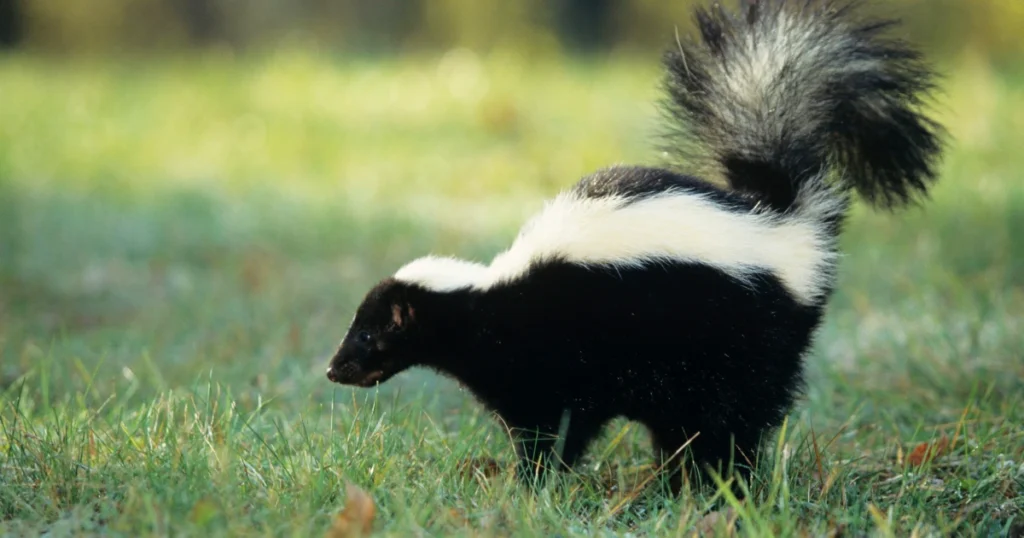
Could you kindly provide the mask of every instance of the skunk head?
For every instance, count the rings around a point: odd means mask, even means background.
[[[326,370],[328,379],[339,384],[369,387],[386,381],[415,362],[421,336],[421,330],[410,298],[415,292],[410,285],[393,279],[385,279],[369,291],[358,309],[350,327]]]

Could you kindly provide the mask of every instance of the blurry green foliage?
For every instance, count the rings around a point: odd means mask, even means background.
[[[565,0],[517,0],[513,2],[494,0],[252,0],[21,0],[27,29],[26,46],[59,52],[121,53],[219,42],[234,49],[275,47],[288,42],[341,51],[405,51],[467,47],[479,50],[513,47],[530,53],[547,54],[560,52],[563,43],[557,22],[559,10],[570,5],[587,9],[588,2]],[[958,55],[967,49],[1010,61],[1024,53],[1024,40],[1018,38],[1024,28],[1024,0],[891,0],[874,3],[876,8],[906,20],[908,37],[925,44],[935,53]],[[696,0],[669,2],[657,0],[614,0],[608,2],[606,42],[612,48],[661,48],[678,27],[683,31],[690,24],[688,10]]]

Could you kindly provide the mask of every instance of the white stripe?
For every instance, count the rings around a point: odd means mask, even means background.
[[[626,268],[667,261],[697,262],[713,266],[743,281],[758,271],[770,270],[803,303],[813,303],[829,285],[836,256],[832,239],[817,219],[803,218],[799,213],[782,216],[764,212],[738,213],[725,210],[700,194],[685,192],[667,193],[632,203],[621,197],[583,198],[566,191],[548,203],[545,209],[527,223],[509,249],[495,257],[489,266],[448,258],[426,257],[411,262],[396,273],[396,279],[421,284],[441,292],[467,286],[481,290],[523,277],[532,263],[558,257],[572,263]],[[830,197],[811,194],[808,198],[827,204]],[[829,209],[818,205],[810,210],[818,216]]]
[[[418,284],[436,291],[449,291],[472,286],[487,279],[488,267],[481,264],[449,257],[426,256],[410,262],[397,271],[394,277],[401,281]]]

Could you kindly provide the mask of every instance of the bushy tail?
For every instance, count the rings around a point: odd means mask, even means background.
[[[942,127],[919,112],[923,99],[932,87],[933,76],[917,52],[899,40],[882,37],[882,32],[895,22],[854,18],[857,1],[811,0],[744,0],[744,10],[730,14],[718,6],[695,11],[701,39],[680,43],[665,56],[667,109],[673,120],[672,149],[692,163],[709,165],[723,174],[732,188],[745,192],[777,210],[799,209],[801,205],[826,203],[823,193],[844,194],[851,189],[876,206],[895,209],[926,193],[935,176],[944,133]]]

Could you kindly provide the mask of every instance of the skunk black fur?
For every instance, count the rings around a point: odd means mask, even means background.
[[[525,472],[555,456],[571,467],[606,422],[620,415],[647,425],[658,457],[666,463],[687,443],[697,472],[731,462],[755,461],[761,438],[780,423],[802,388],[802,361],[834,287],[836,240],[853,191],[878,206],[896,208],[924,195],[934,178],[943,130],[918,112],[932,77],[914,49],[880,34],[890,23],[856,18],[853,4],[824,0],[759,0],[734,15],[720,8],[696,10],[700,40],[679,43],[665,55],[667,106],[674,149],[683,157],[680,171],[642,167],[614,167],[589,175],[554,199],[522,229],[512,246],[487,265],[436,256],[415,260],[375,286],[366,296],[327,371],[334,382],[371,387],[412,366],[427,366],[459,380],[511,428]],[[672,487],[681,486],[680,466],[672,465]],[[727,188],[698,177],[724,177]]]

